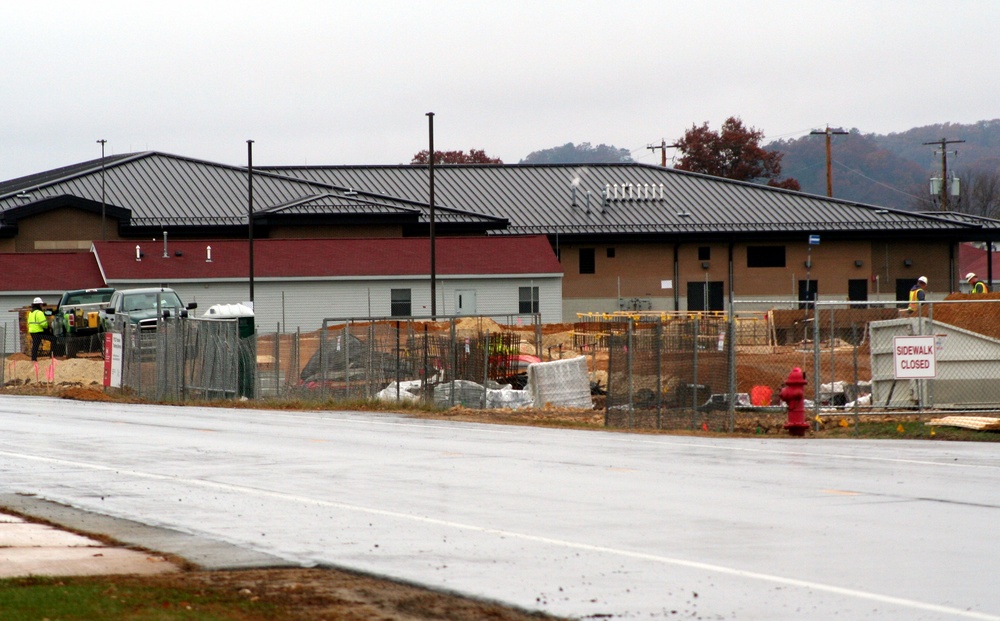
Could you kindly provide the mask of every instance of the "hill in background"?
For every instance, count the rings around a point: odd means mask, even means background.
[[[947,145],[949,176],[953,170],[962,180],[962,200],[951,207],[961,211],[995,216],[989,203],[977,200],[973,190],[982,191],[987,182],[1000,176],[1000,118],[967,125],[948,123],[925,126],[887,135],[864,134],[854,127],[845,135],[832,135],[833,196],[837,198],[895,208],[911,210],[932,210],[937,207],[931,200],[929,187],[930,177],[940,175],[941,156],[939,146],[924,144],[942,140],[962,140],[966,142]],[[765,148],[783,152],[782,175],[798,179],[804,192],[826,195],[826,166],[825,137],[821,135],[808,135],[796,139],[774,141]]]

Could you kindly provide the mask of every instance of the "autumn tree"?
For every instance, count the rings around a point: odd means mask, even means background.
[[[441,151],[435,150],[434,164],[503,164],[500,158],[492,158],[487,155],[484,150],[470,149],[468,153],[461,151]],[[425,165],[429,164],[429,150],[425,149],[414,155],[410,164],[415,165]]]
[[[758,129],[745,127],[738,117],[730,117],[723,124],[719,132],[712,131],[706,122],[700,127],[694,125],[679,139],[675,141],[675,145],[683,155],[675,165],[676,169],[751,182],[765,182],[770,186],[796,190],[800,189],[798,181],[792,178],[780,180],[782,153],[775,151],[767,151],[759,145],[765,134]]]

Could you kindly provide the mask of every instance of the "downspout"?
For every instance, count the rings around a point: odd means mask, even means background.
[[[735,242],[731,241],[728,247],[728,260],[729,266],[728,265],[729,274],[728,272],[729,304],[731,309],[734,302],[734,248]]]
[[[675,242],[674,246],[673,267],[673,285],[674,311],[676,312],[680,310],[679,305],[679,289],[680,285],[679,278],[679,243]]]

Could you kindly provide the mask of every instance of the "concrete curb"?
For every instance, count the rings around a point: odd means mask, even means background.
[[[208,570],[263,569],[272,568],[293,568],[301,566],[278,557],[230,544],[172,530],[143,524],[135,521],[102,515],[32,496],[19,494],[0,494],[0,511],[7,510],[79,532],[106,536],[124,544],[179,557],[201,569]]]

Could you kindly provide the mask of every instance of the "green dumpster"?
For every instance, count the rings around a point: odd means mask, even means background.
[[[213,319],[235,319],[237,323],[237,333],[240,343],[238,350],[237,371],[237,393],[239,397],[249,399],[256,399],[257,349],[254,315],[253,309],[244,304],[221,304],[210,307],[202,317]]]

